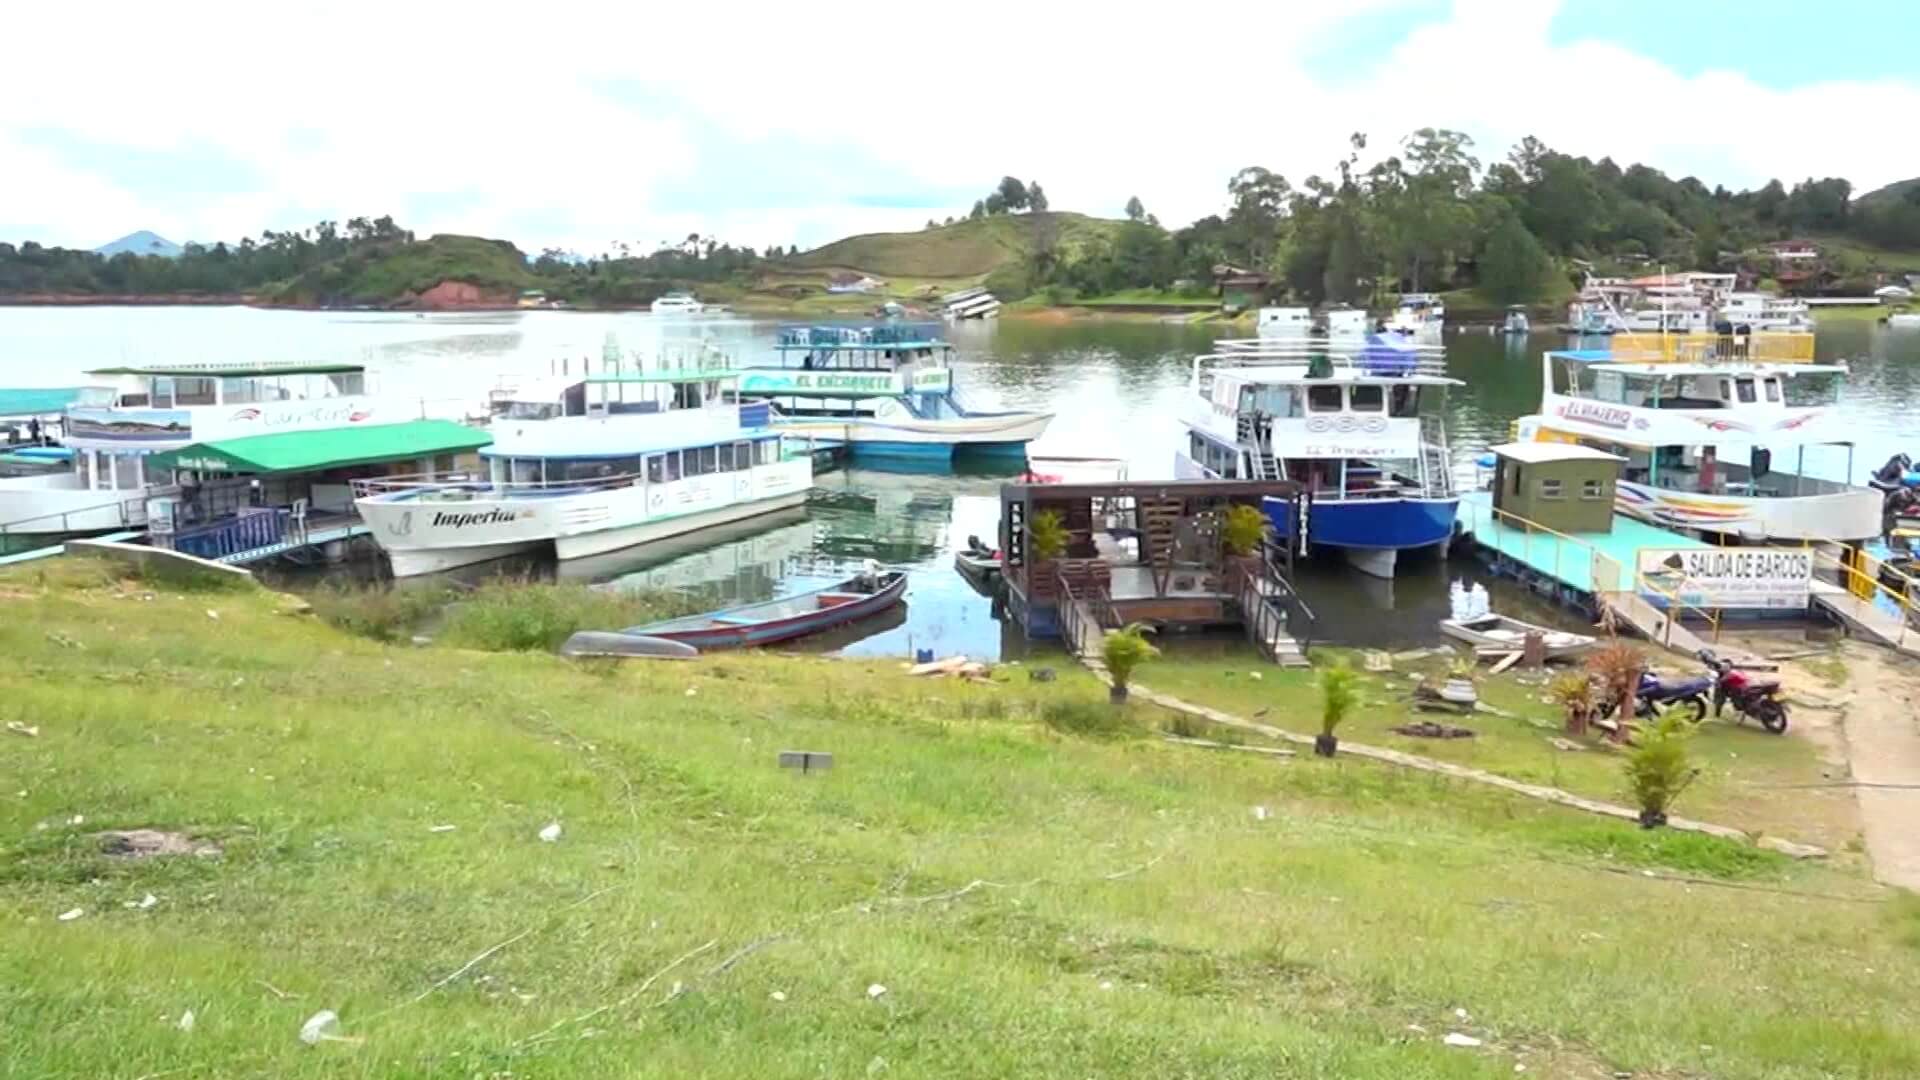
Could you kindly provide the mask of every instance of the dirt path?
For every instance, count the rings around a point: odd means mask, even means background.
[[[1883,883],[1920,891],[1920,667],[1875,647],[1849,644],[1845,650],[1851,699],[1845,707],[1843,729],[1862,819],[1865,840],[1875,877]],[[1868,785],[1909,785],[1904,788]]]

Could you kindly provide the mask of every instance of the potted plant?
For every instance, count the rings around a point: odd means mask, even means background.
[[[1476,662],[1471,656],[1456,655],[1449,663],[1448,677],[1439,692],[1441,699],[1455,705],[1471,708],[1477,701],[1477,691],[1474,680]]]
[[[1057,559],[1064,555],[1069,545],[1070,537],[1061,514],[1054,510],[1041,510],[1034,515],[1028,526],[1030,555],[1035,562],[1042,562]]]
[[[1317,755],[1330,758],[1336,754],[1338,742],[1335,732],[1355,703],[1357,675],[1344,660],[1323,670],[1319,677],[1323,708],[1321,732],[1314,739],[1314,750]]]
[[[1269,524],[1265,514],[1259,508],[1246,504],[1233,504],[1226,509],[1221,524],[1220,536],[1223,549],[1229,560],[1237,563],[1257,562],[1257,554],[1264,543],[1269,529]]]
[[[1115,705],[1126,704],[1131,675],[1141,664],[1159,655],[1159,650],[1145,637],[1151,630],[1142,623],[1134,623],[1107,634],[1102,643],[1102,659],[1112,680],[1110,688],[1110,702]]]
[[[1667,823],[1667,813],[1673,803],[1700,771],[1689,764],[1686,744],[1692,729],[1676,714],[1663,716],[1649,726],[1640,730],[1626,756],[1625,767],[1630,787],[1639,808],[1639,822],[1643,828],[1651,829]]]
[[[1568,735],[1578,737],[1585,736],[1599,706],[1593,679],[1588,672],[1581,670],[1560,675],[1550,684],[1549,693],[1565,712],[1565,730]]]

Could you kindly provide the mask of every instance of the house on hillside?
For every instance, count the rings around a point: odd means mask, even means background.
[[[835,272],[828,277],[827,292],[838,294],[865,294],[884,287],[888,284],[884,280],[848,272]]]
[[[1216,264],[1213,268],[1216,290],[1221,299],[1222,310],[1231,313],[1235,313],[1259,306],[1264,303],[1270,292],[1272,284],[1270,275],[1225,264]]]
[[[1800,240],[1787,240],[1769,244],[1765,246],[1777,265],[1818,261],[1821,257],[1821,251],[1818,245],[1810,241]]]

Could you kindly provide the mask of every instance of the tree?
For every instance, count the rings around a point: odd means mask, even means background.
[[[1229,182],[1228,189],[1232,203],[1227,217],[1230,239],[1229,256],[1257,269],[1266,267],[1278,246],[1281,224],[1293,190],[1284,177],[1261,167],[1242,168]]]
[[[1125,217],[1131,221],[1140,221],[1144,220],[1146,213],[1144,206],[1138,196],[1131,196],[1125,206]]]
[[[1049,207],[1048,201],[1039,183],[1035,181],[1029,183],[1027,191],[1029,209],[1035,213],[1042,213],[1047,211]]]
[[[998,190],[988,195],[985,200],[985,213],[990,216],[1004,215],[1008,210],[1009,206],[1003,194]]]
[[[1024,209],[1028,206],[1030,196],[1026,185],[1013,176],[1005,176],[1000,182],[995,192],[999,197],[1005,211],[1016,211]]]
[[[987,213],[984,200],[976,200],[969,214],[969,218],[975,220],[983,218]]]
[[[1508,213],[1495,228],[1478,260],[1479,284],[1486,295],[1502,304],[1520,304],[1533,301],[1545,293],[1554,266],[1546,252],[1518,216]]]

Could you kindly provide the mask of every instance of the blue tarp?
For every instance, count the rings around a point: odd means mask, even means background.
[[[0,388],[0,418],[22,418],[58,415],[81,397],[85,388],[40,388],[14,389]]]

